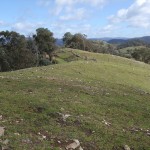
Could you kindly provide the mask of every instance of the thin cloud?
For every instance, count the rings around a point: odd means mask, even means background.
[[[23,34],[30,33],[34,33],[37,28],[44,26],[44,23],[39,22],[39,23],[24,22],[17,22],[13,24],[12,25],[12,30],[19,32]]]
[[[112,23],[122,23],[124,22],[128,24],[128,26],[132,27],[136,28],[134,27],[143,28],[149,28],[150,26],[150,1],[148,0],[136,0],[129,8],[125,9],[120,9],[117,13],[116,15],[113,15],[109,17],[109,21]]]
[[[65,21],[76,20],[80,20],[85,19],[87,15],[86,14],[86,10],[84,8],[80,8],[76,10],[72,10],[72,13],[71,14],[69,13],[63,15],[59,17],[60,20]]]
[[[4,21],[0,20],[0,26],[4,26],[6,23]]]

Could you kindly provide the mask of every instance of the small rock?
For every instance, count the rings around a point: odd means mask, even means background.
[[[111,123],[107,122],[104,118],[102,122],[106,125],[109,126],[111,125]]]
[[[64,122],[66,122],[66,119],[72,115],[68,114],[65,114],[59,113],[59,115],[61,115]]]
[[[64,123],[65,122],[67,118],[71,116],[70,114],[64,114],[66,115],[62,115],[63,119]]]
[[[28,89],[28,93],[31,93],[29,94],[33,93],[33,90],[32,89]]]
[[[74,142],[70,144],[66,147],[67,150],[71,150],[70,149],[74,150],[79,147],[80,147],[80,142],[76,139],[72,141],[74,141]],[[81,148],[81,150],[82,150],[82,149]]]
[[[130,147],[127,145],[125,145],[124,148],[124,150],[130,150]]]
[[[62,111],[66,110],[62,107],[61,110]]]
[[[18,133],[14,133],[14,135],[19,135],[17,136],[21,135]]]
[[[4,135],[5,129],[4,131],[4,127],[0,127],[0,137]]]
[[[83,149],[80,145],[79,150],[83,150]]]
[[[106,96],[109,96],[111,94],[109,93],[105,93]]]
[[[0,76],[0,78],[2,78],[3,80],[4,76]]]
[[[6,140],[2,142],[4,145],[7,145],[9,141],[7,138]]]
[[[23,139],[22,142],[24,143],[31,144],[33,142],[29,139]]]
[[[0,150],[8,150],[10,148],[7,146],[2,146],[1,148],[0,146],[1,149]]]
[[[2,120],[2,115],[0,115],[0,120]]]
[[[61,144],[61,141],[58,141],[59,144]]]
[[[147,135],[150,136],[150,133],[148,131]]]
[[[44,135],[41,136],[43,137],[41,138],[46,139],[46,136]]]

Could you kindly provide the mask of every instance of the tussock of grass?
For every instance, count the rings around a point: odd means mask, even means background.
[[[150,122],[150,66],[143,63],[115,56],[85,52],[77,50],[65,49],[63,51],[56,54],[60,64],[43,67],[26,69],[13,72],[0,73],[0,115],[4,116],[0,122],[0,126],[6,127],[5,135],[1,138],[5,139],[9,139],[9,145],[10,149],[20,150],[23,149],[37,149],[42,150],[65,148],[67,140],[77,139],[81,142],[81,146],[86,150],[102,150],[121,149],[126,144],[136,150],[148,150],[150,145],[148,133]],[[59,113],[71,115],[65,123],[63,121]],[[41,138],[46,135],[46,139]],[[74,54],[78,55],[77,59]]]

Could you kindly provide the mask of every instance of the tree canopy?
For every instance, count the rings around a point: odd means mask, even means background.
[[[38,49],[41,54],[44,52],[48,53],[49,55],[54,51],[55,47],[55,38],[53,37],[53,33],[49,30],[46,28],[39,28],[36,30],[36,34],[32,36],[34,37],[32,38],[34,38],[37,45]]]
[[[30,50],[28,49],[27,48],[27,42],[25,36],[13,31],[11,32],[7,31],[3,31],[1,32],[0,33],[0,44],[1,62],[1,71],[13,70],[20,69],[28,67],[32,66],[30,65],[33,64],[34,64],[34,56]]]

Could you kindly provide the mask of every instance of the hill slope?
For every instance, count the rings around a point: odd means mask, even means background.
[[[121,150],[125,144],[136,150],[149,149],[150,142],[149,139],[150,131],[149,132],[150,118],[150,66],[142,63],[115,56],[101,54],[97,54],[75,50],[66,49],[56,53],[58,60],[61,64],[44,67],[26,69],[13,72],[0,73],[0,115],[2,115],[0,122],[0,127],[5,127],[5,134],[1,138],[3,142],[5,139],[9,139],[8,148],[16,150],[28,149],[45,150],[58,150],[61,148],[64,150],[66,146],[70,143],[72,139],[77,139],[80,141],[81,145],[84,150]],[[67,114],[72,115],[66,119],[62,117]],[[69,63],[65,63],[68,61],[72,61]]]

